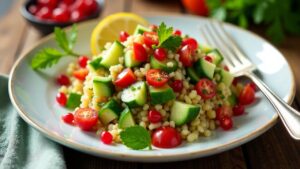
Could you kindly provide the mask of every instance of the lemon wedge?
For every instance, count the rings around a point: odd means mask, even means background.
[[[99,54],[101,50],[107,42],[112,42],[119,39],[119,34],[121,31],[125,31],[130,34],[134,34],[133,33],[135,29],[138,24],[145,26],[147,26],[148,22],[143,18],[135,14],[131,13],[116,13],[102,19],[97,25],[94,29],[92,33],[90,45],[92,54],[95,55]]]

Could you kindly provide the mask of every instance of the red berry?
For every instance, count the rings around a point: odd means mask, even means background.
[[[119,40],[122,42],[126,41],[129,36],[129,34],[127,32],[123,31],[121,31],[119,35]]]
[[[56,97],[56,101],[62,106],[65,106],[67,102],[67,98],[65,94],[61,92],[59,93],[58,93]]]
[[[106,131],[103,131],[101,134],[101,139],[104,144],[111,144],[113,140],[113,137],[110,132]]]
[[[52,16],[52,19],[54,19],[54,21],[59,22],[68,22],[70,19],[70,12],[66,9],[61,8],[58,8],[54,9]]]
[[[181,92],[183,88],[183,84],[182,80],[175,80],[171,85],[172,88],[174,92]]]
[[[52,17],[52,9],[51,9],[48,7],[45,6],[43,7],[36,13],[36,17],[43,20],[47,19],[51,19]]]
[[[58,84],[62,86],[63,85],[67,86],[70,85],[70,81],[68,77],[66,75],[62,74],[58,76],[56,80]]]
[[[223,130],[230,130],[233,126],[233,122],[231,117],[228,117],[226,116],[220,120],[220,125]]]
[[[157,123],[161,121],[162,120],[162,116],[160,112],[156,110],[150,110],[148,113],[148,120],[152,123]]]
[[[232,108],[234,116],[235,115],[236,116],[241,115],[245,113],[245,106],[241,105],[237,104],[239,105],[236,105]]]
[[[154,56],[157,60],[162,61],[166,59],[167,57],[167,52],[162,48],[157,48],[156,50],[155,48],[154,55]]]
[[[78,63],[79,64],[81,68],[85,68],[87,65],[87,63],[89,59],[87,56],[81,56],[80,58],[79,56]]]
[[[173,33],[173,35],[181,36],[181,34],[182,34],[180,30],[175,30]]]
[[[83,12],[79,10],[75,10],[71,12],[71,20],[75,22],[77,22],[83,20],[85,16]]]
[[[212,63],[213,61],[211,57],[209,56],[205,56],[204,59],[209,62]]]
[[[68,124],[73,124],[74,119],[74,115],[71,113],[69,113],[64,115],[63,114],[62,119],[63,121]]]

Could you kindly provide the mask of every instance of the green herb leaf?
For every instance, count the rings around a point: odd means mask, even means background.
[[[72,27],[72,28],[69,38],[69,49],[73,49],[75,43],[77,39],[77,34],[78,34],[77,30],[77,26],[74,24]]]
[[[38,69],[40,68],[44,69],[45,68],[50,67],[58,62],[64,55],[59,51],[55,49],[49,48],[44,48],[44,49],[38,52],[34,57],[31,63],[31,67],[34,69]]]
[[[171,27],[167,27],[163,21],[158,28],[158,33],[159,43],[158,47],[162,47],[173,51],[175,50],[181,45],[182,39],[180,36],[174,36],[172,35],[173,31],[173,28]]]
[[[54,34],[55,32],[55,39],[59,47],[63,49],[66,53],[69,53],[70,52],[69,43],[67,36],[65,31],[64,31],[60,28],[59,27],[55,27]]]
[[[126,128],[125,130],[120,133],[120,136],[122,141],[124,145],[135,150],[139,150],[144,149],[148,147],[151,149],[151,138],[149,132],[144,128],[140,126],[136,125],[136,126]]]
[[[160,46],[161,47],[174,51],[180,46],[182,42],[182,38],[178,36],[170,36],[168,39],[163,42]]]

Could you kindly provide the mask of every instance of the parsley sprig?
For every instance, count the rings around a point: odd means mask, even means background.
[[[173,33],[173,28],[171,27],[167,27],[164,22],[162,22],[159,27],[157,32],[159,41],[158,47],[160,47],[168,49],[174,51],[181,45],[182,39],[180,36],[175,36],[171,33]]]
[[[67,35],[65,31],[60,28],[56,27],[54,31],[56,43],[61,49],[62,50],[58,50],[54,48],[45,48],[37,52],[34,56],[31,62],[31,67],[36,70],[37,69],[44,69],[52,66],[58,63],[60,59],[66,56],[70,56],[77,57],[80,55],[73,51],[74,46],[77,39],[77,26],[73,25],[71,30],[69,34]]]
[[[122,131],[120,134],[121,139],[124,145],[135,150],[139,150],[147,148],[152,149],[151,144],[151,138],[149,132],[144,128],[140,126],[136,125],[136,126],[129,127]]]

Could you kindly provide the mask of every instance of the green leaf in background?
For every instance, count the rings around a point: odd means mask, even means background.
[[[218,20],[224,21],[226,18],[227,12],[225,8],[224,7],[220,7],[216,9],[212,12],[212,17]]]
[[[55,49],[49,48],[44,48],[44,49],[38,52],[33,59],[31,63],[31,67],[34,69],[45,68],[50,67],[55,64],[62,58],[64,54],[63,54],[59,51]]]
[[[135,150],[139,150],[144,149],[148,147],[151,149],[151,138],[149,132],[144,128],[140,126],[136,125],[137,126],[129,127],[127,128],[120,133],[120,136],[122,141],[124,145]]]

